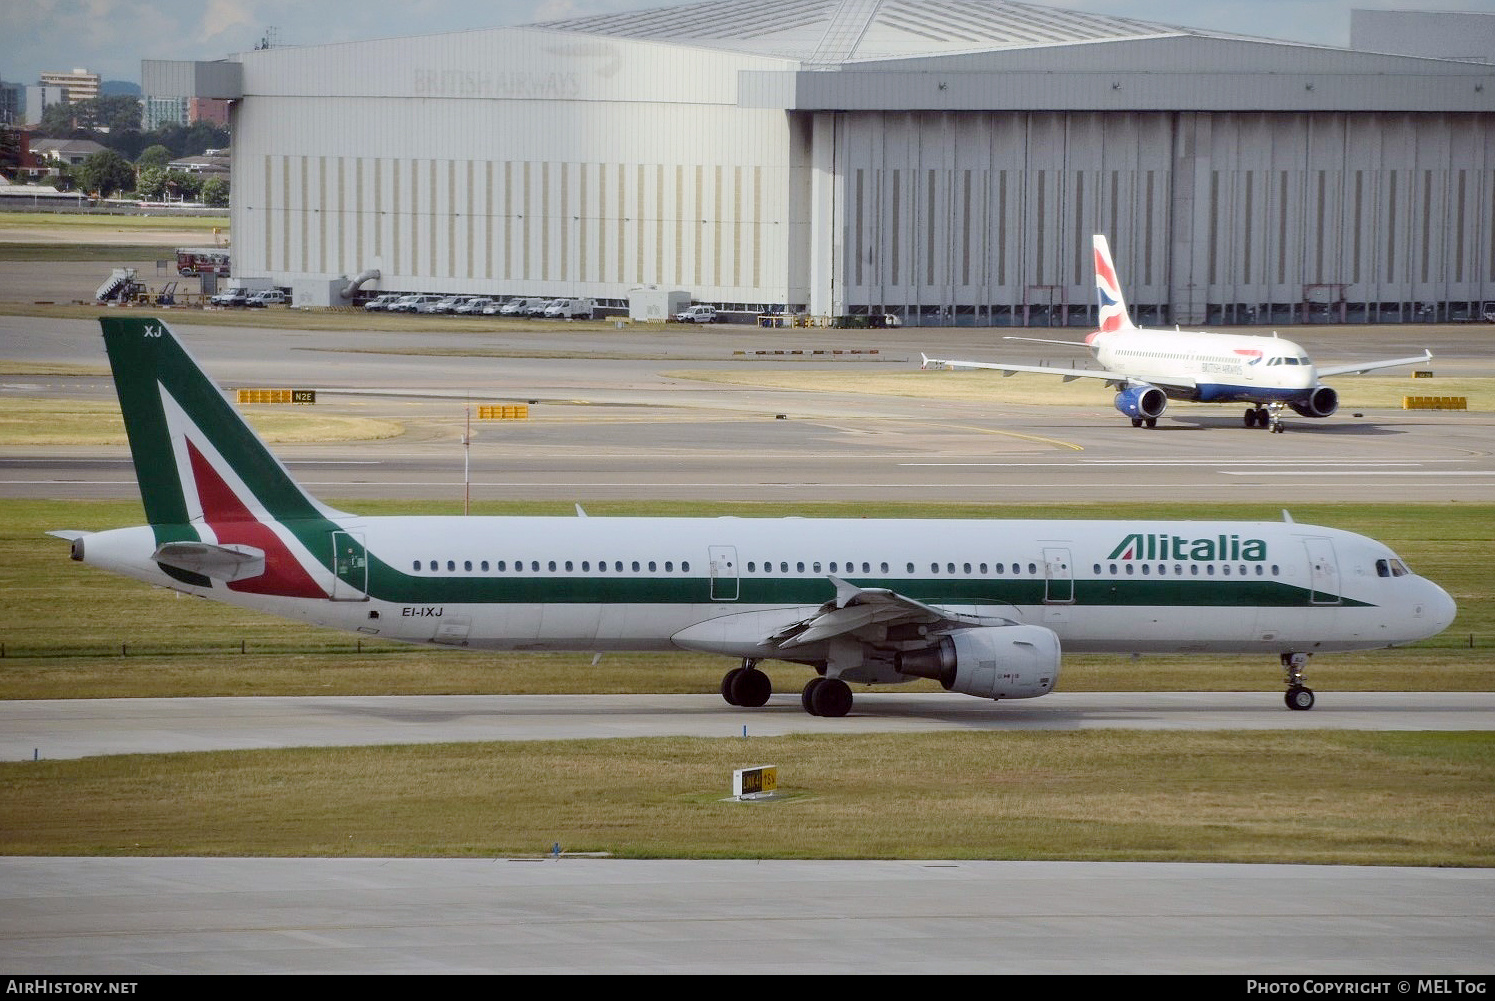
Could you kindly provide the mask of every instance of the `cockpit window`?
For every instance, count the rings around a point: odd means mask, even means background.
[[[1398,577],[1410,575],[1411,571],[1400,559],[1394,558],[1376,560],[1376,572],[1379,577]]]

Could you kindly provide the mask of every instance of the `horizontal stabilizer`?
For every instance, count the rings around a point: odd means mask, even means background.
[[[224,581],[247,579],[261,575],[265,569],[265,555],[263,550],[244,545],[218,545],[200,542],[179,541],[161,544],[150,558],[155,562],[177,569]]]
[[[49,530],[45,534],[66,540],[73,541],[93,533],[80,530]]]

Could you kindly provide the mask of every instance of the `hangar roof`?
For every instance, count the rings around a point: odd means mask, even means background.
[[[728,0],[542,22],[530,27],[728,49],[798,60],[815,67],[957,52],[1010,50],[1061,45],[1190,36],[1222,38],[1241,37],[1133,19],[1004,0]]]

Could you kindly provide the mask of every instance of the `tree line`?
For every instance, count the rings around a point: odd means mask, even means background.
[[[188,127],[172,122],[150,131],[141,131],[141,107],[138,98],[126,96],[103,96],[70,104],[60,103],[46,107],[41,124],[32,132],[48,138],[93,140],[106,148],[79,165],[61,165],[56,173],[40,180],[62,191],[80,190],[104,199],[116,194],[130,194],[147,201],[183,200],[200,201],[212,207],[227,207],[230,198],[227,179],[168,169],[169,161],[229,146],[229,130],[202,121]],[[18,129],[0,128],[0,171],[13,172],[20,167],[26,134]]]

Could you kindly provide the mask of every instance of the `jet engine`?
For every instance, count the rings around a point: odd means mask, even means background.
[[[1154,386],[1137,386],[1117,393],[1114,402],[1115,407],[1123,414],[1134,419],[1156,419],[1162,415],[1167,405],[1167,398],[1163,391]]]
[[[901,674],[937,680],[947,691],[994,699],[1038,697],[1051,691],[1058,678],[1061,653],[1058,635],[1045,627],[1026,625],[964,628],[943,636],[935,646],[899,653],[895,659],[895,667]]]
[[[1336,391],[1329,386],[1321,385],[1311,390],[1305,401],[1294,401],[1288,405],[1301,416],[1313,418],[1325,418],[1335,413],[1338,408],[1338,396]]]

